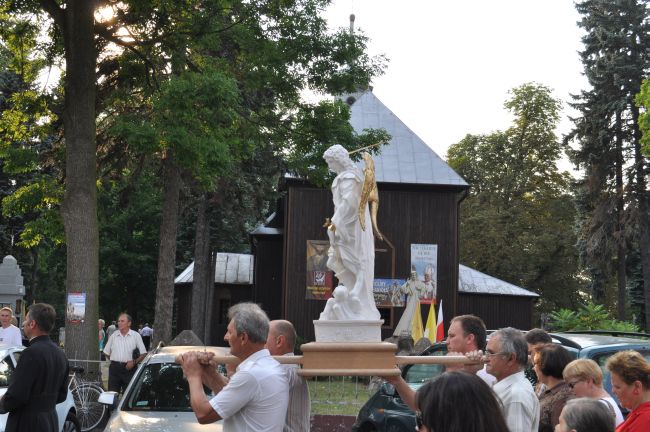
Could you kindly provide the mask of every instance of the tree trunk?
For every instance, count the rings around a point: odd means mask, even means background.
[[[94,3],[86,0],[72,0],[66,3],[63,31],[64,37],[66,68],[64,108],[63,119],[66,154],[65,193],[61,211],[65,227],[67,258],[66,267],[66,293],[85,293],[85,313],[81,323],[66,322],[66,353],[69,359],[96,359],[98,348],[97,330],[98,310],[98,294],[99,242],[97,210],[95,122],[95,81],[96,53],[94,43]]]
[[[617,232],[616,245],[617,243],[617,294],[617,314],[619,320],[625,320],[626,316],[627,291],[626,282],[626,250],[624,214],[624,195],[623,172],[622,126],[621,111],[616,111],[616,155],[615,168],[616,172],[615,176],[616,186]]]
[[[213,335],[211,327],[212,321],[218,319],[216,315],[212,313],[216,288],[215,283],[216,262],[217,258],[217,251],[210,252],[210,270],[208,273],[209,288],[207,292],[205,308],[205,317],[212,317],[212,320],[205,319],[205,340],[207,345],[214,345],[213,337],[219,337],[219,335]]]
[[[191,324],[192,331],[206,344],[205,335],[205,310],[207,297],[207,293],[209,288],[208,279],[210,272],[210,245],[209,226],[206,219],[207,198],[204,192],[201,197],[197,211],[193,277],[192,291]]]
[[[650,333],[650,228],[649,224],[650,214],[650,198],[647,190],[646,171],[647,167],[645,158],[641,152],[641,133],[638,122],[639,110],[633,103],[631,109],[634,128],[633,132],[636,182],[636,195],[638,210],[639,245],[642,269],[645,304],[645,331]]]
[[[156,293],[153,344],[154,348],[161,340],[168,344],[172,337],[172,328],[176,247],[177,228],[180,190],[181,184],[180,171],[170,150],[163,160],[163,177],[164,191],[160,232],[160,237]]]

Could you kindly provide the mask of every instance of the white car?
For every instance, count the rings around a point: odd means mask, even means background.
[[[199,424],[190,406],[189,387],[179,364],[175,363],[175,358],[178,354],[193,350],[203,350],[204,347],[190,346],[171,346],[158,349],[149,354],[139,366],[133,378],[126,389],[122,398],[118,402],[118,395],[114,392],[104,392],[98,401],[109,406],[113,411],[104,432],[157,432],[166,431],[199,432],[203,431],[222,432],[221,422],[205,425]],[[230,350],[226,348],[214,347],[206,347],[205,349],[220,355],[224,355]],[[208,397],[212,397],[211,390],[204,388]]]
[[[4,395],[7,390],[10,377],[14,370],[20,358],[20,356],[25,347],[0,345],[0,397]],[[68,390],[67,396],[66,400],[56,405],[56,409],[59,422],[59,430],[63,432],[80,432],[81,430],[79,423],[76,417],[76,410],[71,392]],[[0,432],[4,432],[8,415],[3,413],[0,417]]]

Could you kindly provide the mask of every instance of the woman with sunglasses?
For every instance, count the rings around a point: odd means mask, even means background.
[[[612,389],[623,407],[631,410],[624,423],[617,427],[616,432],[645,432],[650,431],[650,363],[639,353],[631,350],[618,352],[609,358],[606,365],[611,374]]]
[[[571,390],[563,378],[563,370],[572,360],[571,354],[564,348],[560,345],[552,344],[548,344],[541,349],[534,357],[534,370],[538,376],[538,381],[545,385],[546,390],[539,395],[540,407],[540,415],[539,432],[552,432],[559,421],[559,417],[566,402],[572,395]]]
[[[436,431],[455,432],[509,432],[503,416],[500,403],[494,393],[486,383],[476,375],[460,371],[444,373],[424,385],[416,393],[416,404],[419,409],[416,414],[416,429],[420,432],[432,432]]]
[[[585,397],[598,400],[606,406],[608,412],[614,417],[616,426],[623,422],[624,418],[618,405],[611,395],[604,390],[603,385],[603,374],[601,369],[595,361],[590,359],[578,359],[569,363],[565,368],[563,372],[564,379],[568,384],[575,396],[581,398]]]

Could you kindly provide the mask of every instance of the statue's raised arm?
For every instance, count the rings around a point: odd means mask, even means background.
[[[344,319],[369,320],[378,320],[380,315],[376,307],[373,294],[374,264],[374,246],[373,229],[363,229],[372,226],[367,203],[360,208],[364,183],[364,174],[351,160],[346,149],[339,145],[334,145],[325,152],[324,157],[330,169],[337,174],[331,188],[335,210],[327,225],[330,244],[327,266],[334,272],[339,281],[339,285],[320,316],[320,320],[340,320]],[[364,228],[360,222],[360,219],[364,221]]]

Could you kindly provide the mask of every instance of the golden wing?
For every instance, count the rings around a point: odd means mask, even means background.
[[[379,202],[378,192],[375,177],[375,169],[374,162],[371,156],[368,152],[363,152],[363,158],[365,163],[364,174],[364,182],[361,193],[358,215],[361,227],[365,232],[365,208],[370,202],[370,212],[374,235],[381,240],[383,240],[383,236],[379,230],[377,224],[377,217]]]

